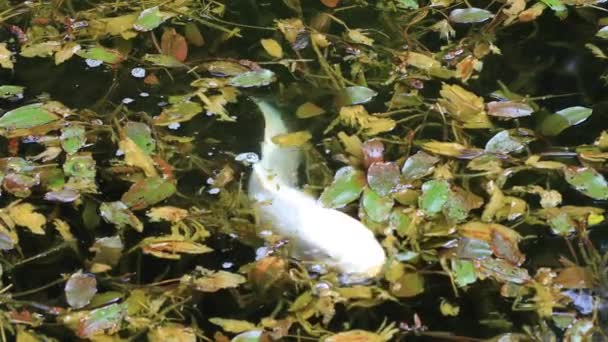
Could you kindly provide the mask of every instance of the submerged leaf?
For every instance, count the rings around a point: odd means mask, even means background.
[[[453,118],[463,123],[465,128],[490,128],[492,125],[485,111],[483,98],[478,96],[473,93],[466,90],[458,85],[449,85],[444,83],[440,91],[441,99],[437,102],[445,108]]]
[[[157,177],[149,177],[138,181],[131,186],[128,191],[124,193],[121,200],[124,203],[133,210],[141,210],[160,202],[173,195],[176,190],[175,184],[169,181],[156,176]]]
[[[111,334],[117,331],[121,322],[125,316],[127,311],[127,306],[124,304],[112,304],[89,312],[78,322],[78,336],[82,338],[89,338],[92,336],[105,331],[107,334]]]
[[[398,165],[393,162],[376,162],[371,164],[367,172],[367,181],[370,187],[381,196],[386,196],[395,191],[398,185],[400,177],[400,173]]]
[[[491,102],[487,103],[488,115],[495,116],[500,118],[507,119],[517,118],[529,116],[533,113],[534,109],[525,103],[512,101],[502,101],[500,102]]]
[[[108,222],[114,224],[119,228],[123,228],[127,226],[130,226],[139,232],[143,232],[143,225],[139,219],[135,216],[123,202],[119,201],[113,202],[103,202],[99,208],[101,217]]]
[[[7,112],[0,118],[0,127],[7,130],[24,129],[32,128],[33,127],[47,124],[60,119],[60,117],[51,111],[42,103],[33,103],[35,104],[26,105]]]
[[[272,142],[282,147],[297,147],[301,146],[310,140],[312,137],[311,133],[305,130],[302,131],[294,132],[277,135],[271,138]]]
[[[361,198],[361,206],[368,218],[376,222],[384,222],[388,220],[395,201],[391,198],[386,196],[382,196],[370,189],[365,189]]]
[[[124,60],[124,56],[117,51],[100,46],[85,49],[81,49],[75,53],[82,58],[96,60],[109,64],[116,64]]]
[[[402,174],[407,181],[411,181],[422,178],[432,173],[435,167],[435,164],[439,162],[439,158],[428,154],[422,151],[420,151],[415,154],[409,157],[405,162],[401,170]]]
[[[590,197],[597,200],[604,200],[608,199],[608,183],[602,174],[598,173],[595,169],[588,167],[565,167],[564,172],[566,181],[577,190]]]
[[[180,283],[186,285],[191,286],[195,289],[202,292],[213,293],[223,289],[231,288],[235,288],[244,283],[248,280],[246,278],[238,274],[224,271],[214,271],[203,268],[199,266],[196,270],[195,275],[185,275],[180,279]]]
[[[311,102],[306,102],[298,107],[296,111],[296,116],[303,119],[313,117],[324,114],[325,110],[322,108]]]
[[[204,254],[213,251],[212,249],[204,245],[194,242],[185,240],[181,237],[177,236],[162,236],[158,237],[152,237],[143,239],[140,243],[142,250],[145,254],[150,254],[159,258],[172,259],[176,260],[181,258],[181,254]]]
[[[557,136],[564,130],[572,126],[574,126],[583,122],[592,114],[592,109],[584,107],[576,106],[572,107],[566,108],[546,117],[540,124],[540,131],[543,135],[550,136]]]
[[[361,104],[369,102],[374,97],[377,95],[377,92],[369,88],[361,86],[353,86],[342,89],[337,96],[340,106],[347,106]]]
[[[470,7],[472,8],[460,9],[455,9],[451,11],[449,17],[450,21],[457,23],[478,23],[483,22],[493,17],[495,15],[491,12],[480,8]]]
[[[440,212],[443,208],[448,199],[449,193],[449,183],[444,180],[432,180],[425,182],[422,186],[422,194],[419,200],[419,206],[423,211],[427,215],[431,216],[436,214]]]
[[[250,71],[237,75],[230,79],[229,85],[236,87],[242,87],[244,88],[266,86],[276,81],[276,77],[275,73],[270,70],[266,69],[258,69],[260,70]]]
[[[210,322],[221,327],[225,331],[233,333],[239,333],[255,329],[255,325],[249,322],[241,320],[227,319],[214,317],[209,319]]]
[[[11,85],[1,85],[0,88],[0,99],[18,99],[23,98],[23,93],[25,88],[21,86]]]
[[[154,7],[143,10],[136,20],[133,24],[133,28],[138,31],[144,32],[152,30],[159,26],[166,20],[171,16],[167,13],[161,12],[158,7]]]
[[[75,153],[86,144],[85,130],[83,126],[77,125],[72,125],[62,128],[60,137],[61,141],[61,145],[65,152],[71,154]]]

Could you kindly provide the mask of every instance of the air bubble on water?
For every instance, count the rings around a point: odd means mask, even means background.
[[[176,122],[172,122],[174,123],[170,123],[167,127],[172,130],[176,130],[180,128],[180,123]]]
[[[122,102],[124,104],[129,104],[135,101],[134,99],[127,97],[123,99]]]
[[[85,63],[88,64],[86,65],[92,68],[97,67],[103,64],[103,61],[92,59],[87,59],[89,58],[85,59]]]
[[[216,187],[209,189],[208,192],[209,194],[214,195],[219,193],[220,191],[220,189],[218,188],[214,188]]]
[[[136,78],[144,78],[146,75],[146,71],[145,69],[140,67],[136,67],[131,70],[131,75]]]
[[[246,153],[242,153],[238,154],[235,158],[235,161],[241,162],[246,165],[254,164],[258,162],[259,162],[259,157],[256,153],[252,152],[244,152]]]

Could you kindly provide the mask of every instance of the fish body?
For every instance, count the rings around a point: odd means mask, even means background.
[[[341,273],[348,282],[360,281],[377,276],[382,269],[386,259],[385,253],[372,232],[359,221],[340,211],[323,207],[315,198],[297,188],[297,173],[302,157],[299,149],[292,147],[282,147],[271,142],[274,135],[289,133],[280,112],[266,101],[258,99],[253,99],[264,116],[265,128],[260,161],[254,165],[249,184],[249,196],[253,200],[261,225],[269,227],[277,233],[289,239],[292,249],[292,256],[303,261],[321,262]]]

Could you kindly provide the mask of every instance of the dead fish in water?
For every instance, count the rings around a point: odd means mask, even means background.
[[[292,256],[303,261],[321,262],[341,273],[345,282],[358,282],[377,276],[384,266],[386,259],[385,252],[372,232],[359,221],[340,211],[323,207],[315,198],[297,188],[297,176],[302,157],[300,150],[295,147],[284,147],[274,144],[271,139],[276,135],[289,133],[280,112],[268,102],[260,99],[253,99],[263,115],[265,124],[264,139],[262,143],[261,160],[254,165],[249,184],[249,196],[255,203],[255,208],[262,225],[269,226],[277,233],[289,239],[293,247]]]

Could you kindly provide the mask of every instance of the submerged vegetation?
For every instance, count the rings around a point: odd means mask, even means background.
[[[607,94],[608,13],[603,0],[509,0],[487,1],[425,0],[270,0],[0,1],[0,271],[0,340],[25,342],[58,340],[131,341],[378,341],[401,340],[452,341],[608,341],[608,237],[605,210],[608,199],[608,98]],[[250,96],[267,99],[280,107],[293,132],[271,138],[275,144],[300,148],[306,156],[300,177],[302,189],[318,197],[321,204],[355,216],[373,232],[389,256],[380,277],[367,282],[346,285],[333,270],[289,257],[290,242],[258,224],[245,187],[253,164],[258,162],[264,122]],[[348,244],[347,236],[335,244]]]

